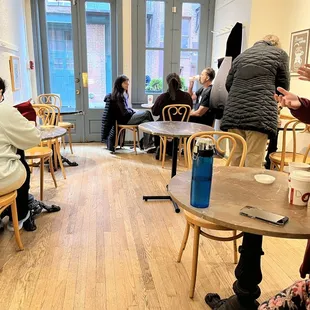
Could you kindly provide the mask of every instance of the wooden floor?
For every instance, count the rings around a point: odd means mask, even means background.
[[[35,232],[22,231],[21,235],[25,248],[24,252],[18,252],[12,233],[5,231],[0,237],[0,309],[170,309],[208,309],[204,302],[204,297],[207,292],[217,292],[222,296],[226,297],[232,294],[232,285],[234,281],[234,270],[232,244],[215,242],[201,238],[197,283],[195,296],[193,300],[188,297],[190,279],[192,242],[191,236],[181,264],[176,263],[177,254],[182,238],[184,226],[183,213],[176,214],[170,202],[142,202],[142,194],[165,194],[165,187],[170,175],[169,160],[163,170],[151,154],[134,155],[130,150],[112,156],[101,144],[74,145],[75,155],[70,157],[78,162],[80,166],[66,168],[67,180],[63,180],[61,172],[57,171],[58,189],[54,188],[50,175],[46,174],[45,183],[45,201],[50,204],[59,204],[63,209],[58,213],[51,214],[43,213],[35,220],[38,228]],[[261,284],[262,294],[260,302],[299,279],[298,272],[305,246],[305,241],[264,238],[264,254],[262,261],[264,279]],[[32,177],[32,193],[38,198],[38,171]]]

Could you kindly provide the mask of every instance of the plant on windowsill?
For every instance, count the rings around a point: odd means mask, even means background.
[[[161,93],[163,90],[163,83],[162,79],[158,78],[153,78],[155,79],[151,79],[151,80],[148,85],[147,85],[145,89],[147,93]]]

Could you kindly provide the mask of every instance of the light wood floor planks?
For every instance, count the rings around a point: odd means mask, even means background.
[[[36,220],[38,228],[35,232],[22,232],[21,236],[26,250],[18,253],[13,234],[7,231],[0,235],[0,309],[98,309],[119,310],[158,309],[199,310],[208,308],[204,302],[204,297],[207,292],[217,292],[224,297],[231,295],[234,278],[232,243],[221,243],[201,238],[197,282],[194,300],[188,298],[189,281],[192,251],[192,235],[190,238],[181,263],[176,263],[177,254],[182,239],[185,222],[182,213],[176,214],[170,202],[142,202],[142,194],[165,194],[165,187],[170,175],[169,160],[166,169],[161,169],[160,164],[149,154],[135,155],[127,149],[113,156],[101,144],[74,145],[75,156],[67,155],[78,162],[80,166],[66,168],[67,180],[63,179],[60,170],[56,174],[59,187],[55,190],[51,177],[46,173],[44,194],[47,203],[60,205],[63,209],[58,213],[51,214],[43,213]],[[260,302],[299,279],[298,269],[303,256],[305,241],[264,238],[264,254],[262,261],[264,279],[261,285],[262,293]],[[38,198],[38,170],[32,176],[32,193]]]

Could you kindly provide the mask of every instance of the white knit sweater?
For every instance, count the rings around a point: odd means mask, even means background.
[[[25,150],[32,147],[37,146],[40,142],[40,131],[35,126],[35,122],[30,122],[20,114],[18,110],[10,105],[3,102],[0,106],[0,181],[17,171],[22,164],[19,160],[20,156],[16,154],[17,149]]]

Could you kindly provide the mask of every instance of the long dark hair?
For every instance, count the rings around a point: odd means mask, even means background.
[[[117,77],[114,83],[113,90],[111,95],[111,99],[114,100],[118,100],[123,98],[123,95],[125,90],[122,86],[122,83],[126,81],[129,81],[129,78],[125,75],[121,75]],[[126,93],[128,94],[128,92],[126,89]]]
[[[179,75],[175,73],[172,73],[168,75],[166,79],[168,86],[168,92],[170,96],[173,101],[176,100],[176,91],[180,89],[181,89],[181,81]]]
[[[0,90],[2,90],[2,95],[5,93],[6,87],[5,81],[0,77]]]

